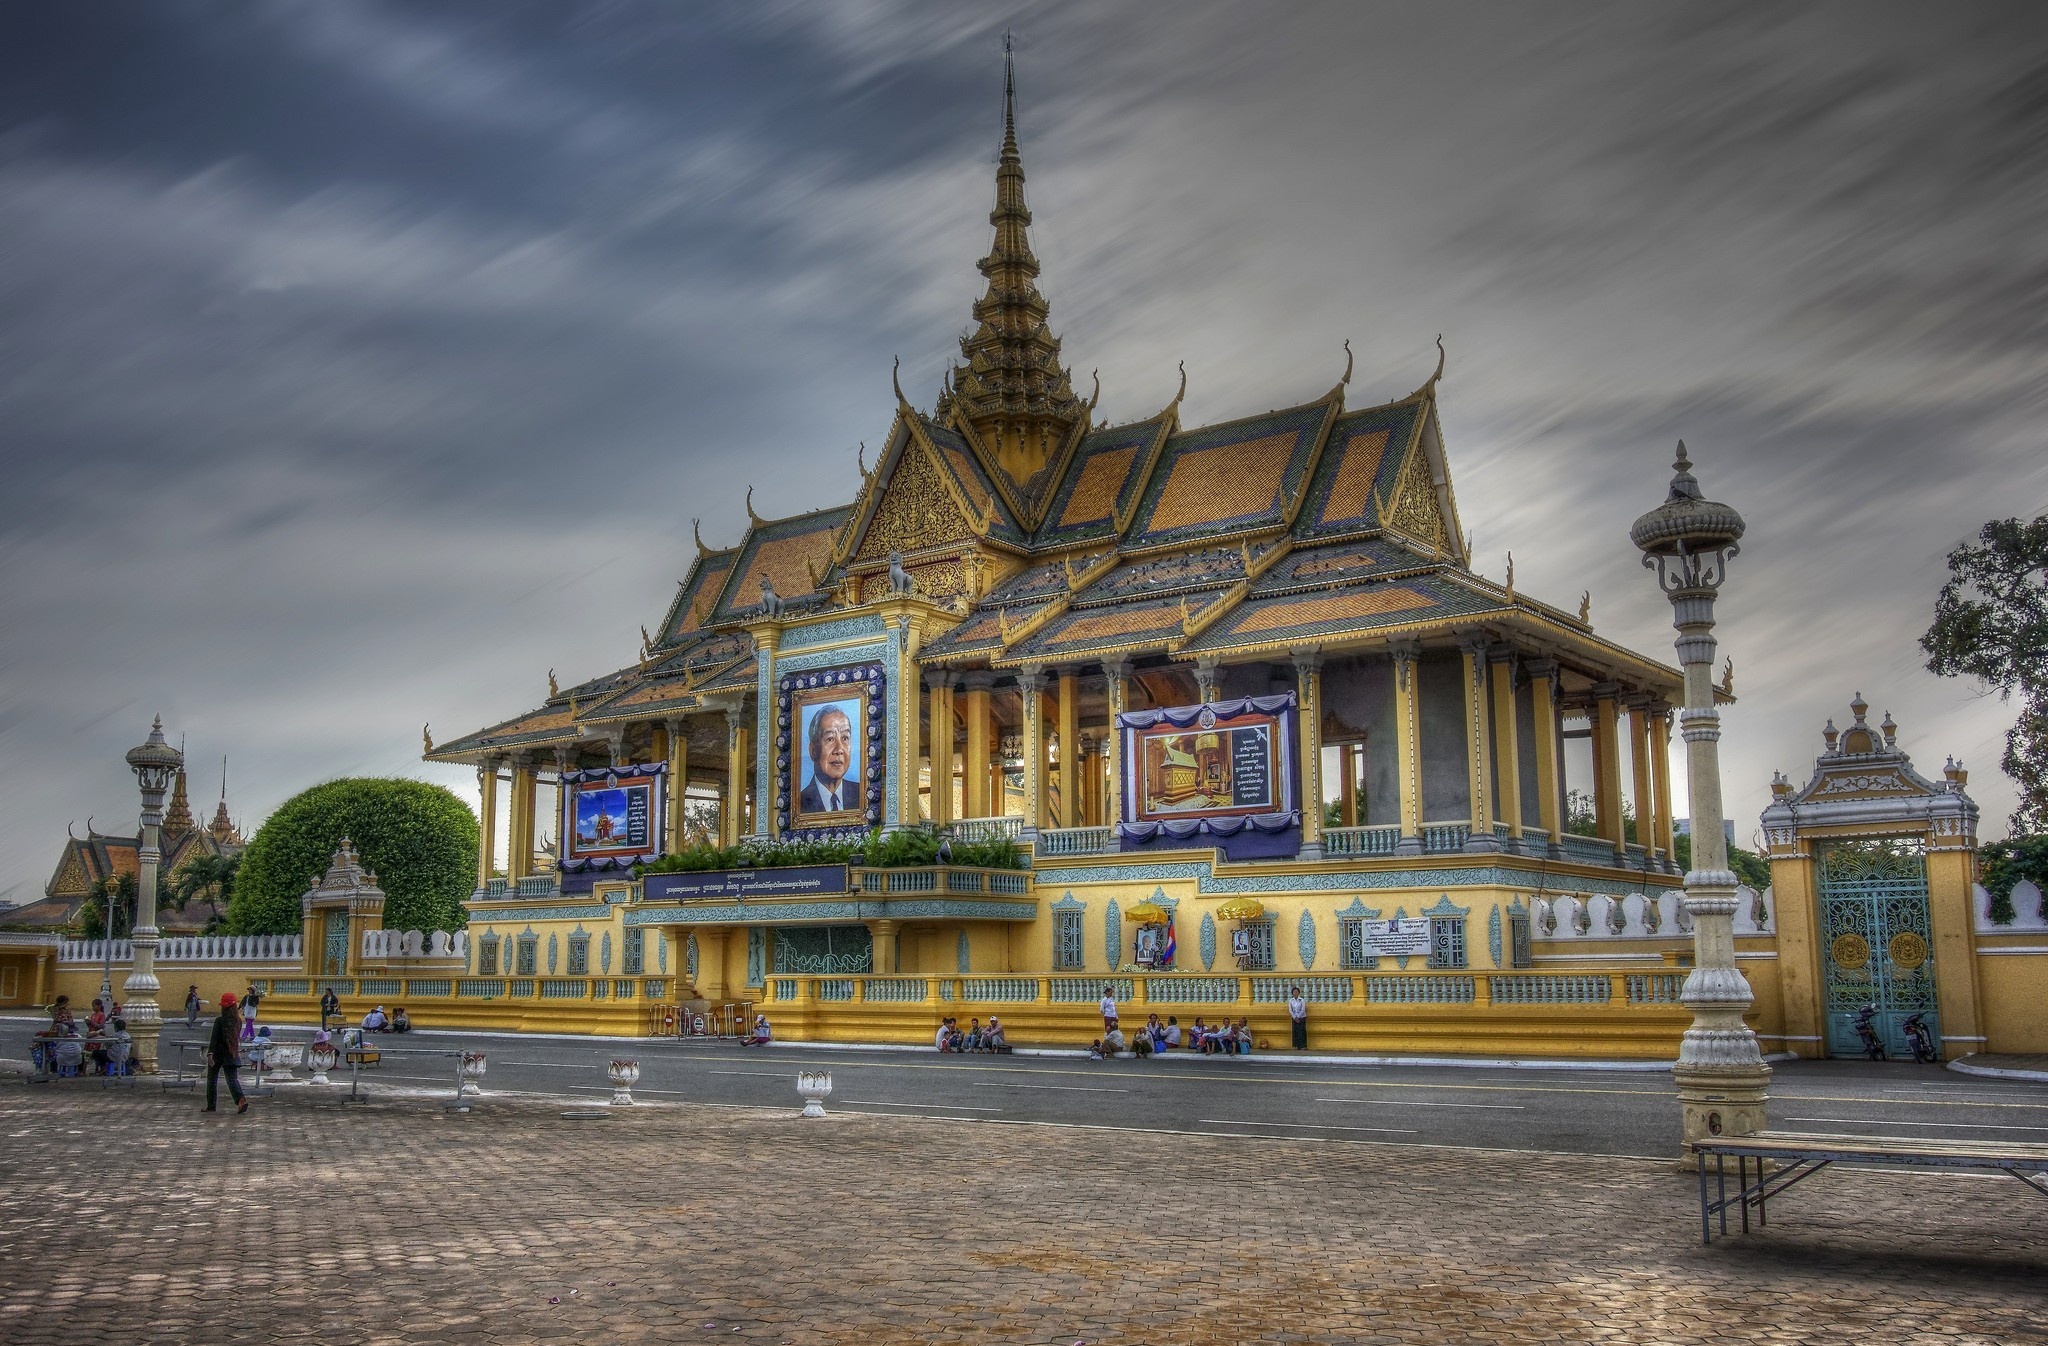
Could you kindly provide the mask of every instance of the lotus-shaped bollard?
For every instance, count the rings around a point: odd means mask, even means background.
[[[324,1085],[330,1083],[327,1072],[334,1067],[339,1058],[336,1050],[331,1044],[321,1043],[312,1047],[309,1058],[313,1072],[310,1082]]]
[[[808,1118],[821,1118],[827,1115],[822,1102],[833,1091],[830,1072],[820,1071],[800,1071],[797,1078],[796,1090],[805,1101],[801,1116]]]
[[[630,1106],[635,1103],[630,1090],[640,1077],[640,1068],[637,1060],[615,1059],[608,1064],[608,1076],[613,1087],[612,1106]]]
[[[461,1083],[458,1094],[468,1096],[481,1096],[481,1090],[478,1082],[486,1072],[486,1054],[482,1052],[465,1052],[461,1058],[460,1069]]]

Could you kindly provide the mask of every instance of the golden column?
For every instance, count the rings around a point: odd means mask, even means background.
[[[1103,815],[1103,826],[1115,827],[1121,820],[1124,764],[1122,749],[1123,740],[1118,724],[1118,716],[1127,709],[1128,690],[1131,665],[1125,658],[1103,662],[1108,712],[1108,740],[1105,746],[1107,761]]]
[[[688,722],[680,717],[664,721],[665,742],[668,770],[668,785],[665,853],[674,854],[685,847],[686,800],[688,767]]]
[[[1026,837],[1034,836],[1043,824],[1043,801],[1045,778],[1045,747],[1043,693],[1045,679],[1042,666],[1034,664],[1020,670],[1017,680],[1023,723],[1024,810],[1022,830]]]
[[[1058,781],[1059,803],[1056,821],[1063,827],[1083,826],[1084,816],[1080,808],[1080,774],[1084,755],[1079,728],[1078,670],[1070,666],[1061,668],[1058,673]]]
[[[1634,810],[1637,842],[1642,846],[1646,857],[1654,860],[1657,856],[1656,800],[1654,790],[1649,738],[1648,697],[1639,696],[1630,698],[1628,710]]]
[[[990,674],[970,671],[963,679],[966,689],[965,716],[965,760],[962,778],[963,814],[969,818],[985,818],[994,816],[990,806],[991,740]]]
[[[50,1001],[48,972],[52,956],[46,951],[37,953],[35,963],[35,975],[33,1003],[38,1007],[45,1006]]]
[[[1669,868],[1675,869],[1675,822],[1670,769],[1670,742],[1671,706],[1658,700],[1650,705],[1649,736],[1656,792],[1655,840]]]
[[[876,975],[891,975],[897,973],[900,965],[899,938],[900,923],[892,919],[877,919],[864,922],[872,937],[871,968]]]
[[[1610,843],[1618,854],[1624,849],[1624,836],[1621,800],[1619,751],[1618,683],[1604,682],[1592,687],[1593,701],[1590,712],[1594,771],[1596,831],[1599,836]]]
[[[1553,858],[1561,855],[1563,785],[1559,737],[1561,726],[1558,704],[1558,667],[1554,659],[1527,660],[1532,697],[1532,723],[1538,798],[1539,826],[1545,831],[1547,853]]]
[[[532,874],[533,829],[535,797],[536,769],[528,765],[527,753],[514,753],[509,757],[510,768],[507,875],[513,885]]]
[[[495,871],[495,858],[498,818],[498,786],[499,760],[495,757],[487,757],[477,765],[477,775],[480,801],[479,820],[480,841],[476,890],[483,891]]]
[[[747,833],[745,818],[748,778],[751,761],[751,734],[743,703],[733,702],[725,708],[728,739],[728,752],[726,794],[721,816],[721,829],[724,845],[735,846]]]
[[[1400,836],[1395,853],[1407,855],[1422,854],[1422,778],[1420,760],[1419,675],[1421,648],[1419,641],[1407,639],[1390,642],[1389,648],[1394,664],[1395,721],[1398,774]]]
[[[1299,647],[1290,651],[1297,679],[1301,781],[1302,843],[1299,858],[1306,860],[1321,859],[1323,829],[1320,652],[1319,647]],[[1212,671],[1210,690],[1215,691]]]
[[[1501,848],[1494,830],[1491,739],[1488,708],[1487,665],[1488,642],[1481,638],[1466,640],[1461,646],[1462,674],[1462,697],[1466,723],[1470,831],[1464,849],[1473,852],[1497,851]]]
[[[943,828],[953,822],[954,784],[954,729],[952,671],[940,669],[927,672],[924,677],[929,689],[927,745],[930,783],[930,819],[934,826]]]
[[[1519,853],[1525,849],[1519,751],[1518,707],[1516,698],[1514,654],[1511,648],[1503,646],[1490,651],[1489,660],[1494,727],[1494,744],[1497,769],[1496,807],[1508,830],[1508,849]]]

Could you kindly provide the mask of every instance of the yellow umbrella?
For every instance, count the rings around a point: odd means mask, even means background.
[[[1264,915],[1265,909],[1262,903],[1248,898],[1230,900],[1219,907],[1216,914],[1220,919],[1237,921],[1252,920]]]
[[[1170,915],[1166,910],[1154,903],[1147,901],[1133,907],[1125,913],[1125,919],[1138,921],[1143,924],[1160,924],[1168,921]]]

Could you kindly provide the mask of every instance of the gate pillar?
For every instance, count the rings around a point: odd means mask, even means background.
[[[1888,714],[1878,727],[1867,722],[1868,705],[1859,693],[1851,704],[1852,725],[1840,731],[1830,719],[1811,779],[1800,789],[1780,773],[1772,783],[1773,801],[1761,816],[1772,871],[1787,1049],[1806,1057],[1860,1054],[1853,1016],[1866,1005],[1875,1006],[1874,1024],[1893,1058],[1912,1059],[1902,1026],[1917,1013],[1934,1023],[1943,1060],[1984,1049],[1985,1040],[1977,976],[1974,895],[1979,807],[1965,793],[1966,774],[1952,764],[1938,783],[1915,772]]]

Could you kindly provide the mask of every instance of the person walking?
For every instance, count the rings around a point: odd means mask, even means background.
[[[1287,1007],[1291,1022],[1292,1036],[1292,1047],[1296,1050],[1305,1050],[1307,1046],[1307,1018],[1308,1008],[1299,986],[1290,987],[1290,992]]]
[[[242,1036],[244,1040],[253,1041],[256,1035],[257,1024],[261,995],[251,984],[240,1002],[240,1013],[242,1021]]]
[[[196,1026],[196,1020],[203,1006],[196,984],[188,986],[188,992],[185,1002],[188,1028]]]
[[[205,1111],[217,1111],[217,1086],[220,1075],[224,1073],[238,1114],[247,1112],[248,1102],[239,1083],[238,1068],[239,1039],[242,1026],[238,1003],[233,992],[223,994],[218,1015],[210,1035],[207,1052],[207,1082]]]
[[[1106,1032],[1116,1027],[1118,1016],[1118,1007],[1113,986],[1104,985],[1099,1007]]]

